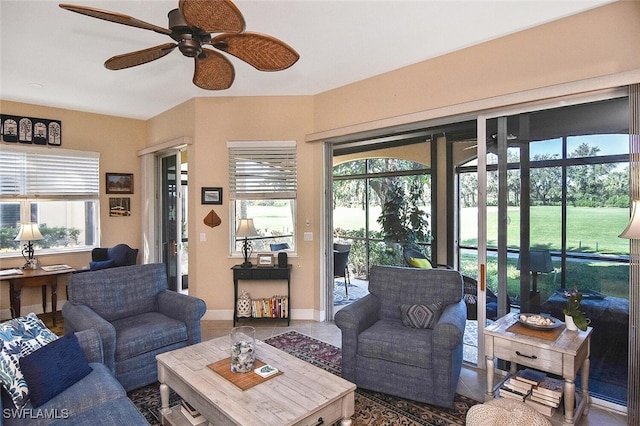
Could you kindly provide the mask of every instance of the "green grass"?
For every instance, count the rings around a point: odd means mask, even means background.
[[[628,209],[609,207],[596,208],[580,207],[567,207],[567,251],[609,254],[629,254],[629,241],[618,237],[619,233],[626,227],[629,217]],[[544,248],[555,250],[561,250],[561,208],[557,206],[532,206],[531,211],[531,220],[530,231],[531,247]],[[477,211],[474,207],[461,210],[461,245],[477,246]],[[520,239],[520,223],[519,208],[508,208],[507,245],[511,248],[518,248]],[[488,246],[497,246],[497,233],[498,223],[496,207],[489,207],[487,213]]]

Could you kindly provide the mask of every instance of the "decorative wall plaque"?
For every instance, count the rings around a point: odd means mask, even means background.
[[[0,114],[1,134],[3,142],[45,145],[60,146],[62,141],[61,121],[47,119]]]

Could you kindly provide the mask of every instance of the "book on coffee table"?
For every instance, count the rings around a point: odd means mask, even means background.
[[[278,373],[279,371],[278,369],[272,366],[267,364],[268,365],[265,365],[255,369],[254,372],[264,378],[266,378]]]

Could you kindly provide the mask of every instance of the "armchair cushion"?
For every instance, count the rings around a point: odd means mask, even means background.
[[[90,270],[94,271],[108,268],[115,267],[115,261],[112,259],[108,260],[102,261],[91,261],[90,264]]]
[[[137,315],[114,321],[113,323],[116,333],[116,362],[134,357],[138,355],[156,350],[163,347],[187,340],[187,331],[185,323],[168,317],[158,312],[149,312],[143,314]]]
[[[29,389],[30,399],[33,407],[37,408],[88,375],[93,370],[89,366],[75,334],[69,334],[46,345],[32,353],[20,359],[20,365]]]
[[[403,324],[408,327],[433,329],[442,312],[442,304],[438,302],[428,305],[424,305],[416,304],[412,305],[408,304],[403,304],[400,306]]]

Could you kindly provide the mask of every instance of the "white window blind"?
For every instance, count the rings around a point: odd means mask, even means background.
[[[0,197],[19,197],[40,196],[47,197],[63,196],[67,197],[72,196],[95,197],[99,196],[99,153],[57,149],[12,149],[3,145],[0,149]]]
[[[228,142],[229,158],[229,176],[230,198],[235,199],[296,199],[297,185],[297,170],[296,147],[295,141],[284,141],[282,142]]]

